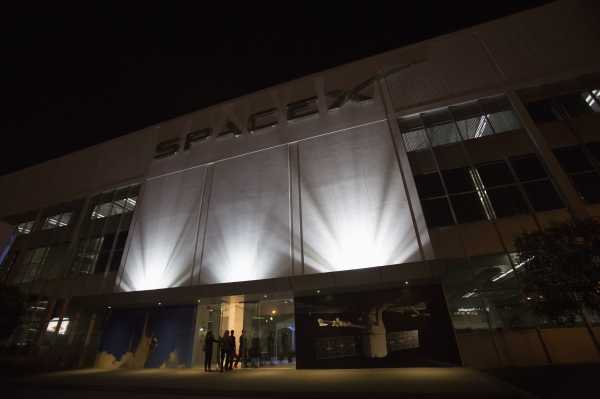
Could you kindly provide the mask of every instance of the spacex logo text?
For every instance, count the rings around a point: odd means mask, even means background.
[[[210,138],[213,134],[213,129],[208,127],[187,133],[184,137],[173,138],[161,142],[156,146],[154,158],[158,159],[167,157],[177,154],[183,147],[183,151],[189,150],[193,144],[202,142]],[[327,111],[338,109],[351,102],[359,103],[372,100],[372,97],[362,92],[374,83],[375,78],[370,78],[348,91],[337,90],[326,93],[326,107]],[[286,120],[291,121],[319,113],[318,97],[314,96],[287,104],[284,111]],[[251,134],[263,129],[277,126],[279,122],[279,111],[276,107],[254,113],[248,117],[246,129]],[[224,129],[216,134],[216,138],[232,137],[236,138],[242,136],[242,129],[234,123],[227,119]]]

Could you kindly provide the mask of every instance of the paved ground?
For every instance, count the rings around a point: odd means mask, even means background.
[[[600,363],[592,363],[588,364],[554,365],[549,365],[533,367],[504,368],[487,371],[496,377],[513,385],[534,393],[539,397],[545,399],[550,399],[599,397],[598,390],[598,379],[600,375]]]
[[[205,373],[197,369],[166,370],[162,369],[136,370],[116,370],[112,371],[89,369],[41,374],[34,376],[17,378],[13,397],[76,398],[126,398],[130,399],[147,398],[153,399],[197,397],[244,398],[286,397],[319,398],[351,397],[372,398],[384,397],[411,398],[534,398],[524,392],[507,383],[476,370],[461,368],[425,368],[334,370],[300,370],[280,369],[244,369],[226,373]]]

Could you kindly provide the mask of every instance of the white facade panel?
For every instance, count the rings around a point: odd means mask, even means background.
[[[204,284],[223,283],[289,276],[291,268],[290,249],[290,210],[288,164],[288,154],[287,147],[280,147],[275,149],[261,152],[248,156],[233,159],[215,164],[207,221],[205,242],[198,282]]]
[[[391,139],[385,121],[300,143],[301,203],[305,273],[337,271],[385,265],[420,260],[418,244]]]
[[[117,290],[124,291],[146,290],[182,286],[191,284],[194,258],[206,171],[206,168],[196,168],[188,171],[150,180],[144,186],[133,223],[129,248],[125,256],[120,278],[117,282]]]

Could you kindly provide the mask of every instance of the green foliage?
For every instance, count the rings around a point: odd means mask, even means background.
[[[4,340],[10,337],[15,328],[18,326],[19,322],[25,311],[25,297],[21,291],[16,286],[0,285],[0,340]]]
[[[524,264],[520,270],[526,296],[532,301],[535,310],[549,318],[554,323],[574,322],[575,315],[581,309],[580,302],[593,309],[600,310],[600,264],[599,260],[600,248],[600,223],[594,219],[590,218],[585,220],[566,222],[554,225],[543,231],[522,233],[515,241],[519,262]]]

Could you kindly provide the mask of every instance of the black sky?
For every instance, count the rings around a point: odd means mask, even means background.
[[[522,1],[497,2],[425,1],[367,2],[250,2],[258,8],[240,7],[241,2],[228,2],[217,8],[203,6],[188,10],[184,1],[175,9],[165,3],[142,2],[96,6],[86,8],[28,5],[18,10],[6,10],[2,19],[1,91],[2,95],[0,126],[0,175],[21,169],[203,107],[344,63],[470,26],[542,4],[547,1]]]

